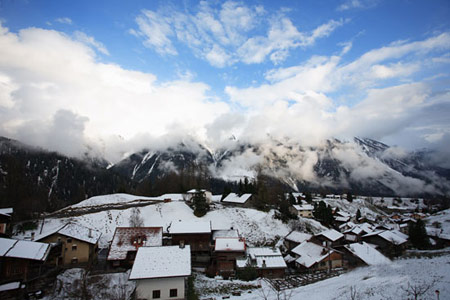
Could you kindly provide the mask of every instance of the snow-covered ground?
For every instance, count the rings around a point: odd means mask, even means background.
[[[140,214],[144,221],[144,226],[162,226],[166,231],[171,222],[180,220],[185,221],[199,220],[206,221],[211,221],[213,229],[228,229],[232,227],[238,230],[242,236],[246,238],[248,244],[252,245],[268,243],[275,241],[280,237],[287,235],[290,231],[290,225],[284,224],[279,220],[273,218],[274,212],[265,213],[254,209],[242,208],[234,208],[228,207],[224,208],[220,205],[215,209],[209,212],[201,218],[197,218],[193,213],[192,209],[183,202],[177,201],[178,202],[159,203],[146,206],[139,208]],[[60,218],[48,218],[39,224],[36,235],[55,229],[69,222],[74,222],[99,231],[102,233],[99,243],[100,247],[107,247],[113,236],[116,227],[122,226],[124,227],[129,226],[129,221],[133,208],[123,209],[108,210],[92,213],[88,213],[80,216]],[[310,224],[309,228],[312,228],[316,232],[324,228],[319,223],[313,220],[303,220],[302,222]],[[31,232],[26,232],[15,235],[19,239],[31,236]],[[112,195],[113,201],[115,201],[116,195]],[[102,205],[107,201],[101,201]]]
[[[359,268],[339,276],[312,284],[285,291],[278,295],[263,279],[247,283],[236,281],[234,285],[243,284],[256,286],[260,284],[260,288],[254,288],[250,294],[245,286],[242,290],[241,296],[234,296],[229,292],[224,294],[216,291],[220,291],[219,287],[228,283],[200,276],[196,282],[196,287],[203,299],[213,297],[219,299],[223,296],[230,296],[230,299],[243,300],[264,299],[264,295],[269,299],[319,299],[323,300],[334,299],[414,299],[408,292],[412,287],[429,286],[429,291],[418,299],[436,299],[435,290],[440,290],[440,299],[450,299],[450,255],[437,257],[414,259],[401,259],[388,264]],[[231,286],[229,290],[238,290],[238,288]],[[351,297],[351,289],[353,289],[355,297]]]
[[[154,200],[156,197],[148,197],[138,196],[127,194],[118,193],[118,194],[95,196],[68,207],[69,208],[74,208],[89,207],[105,205],[112,204],[123,204],[140,200]]]
[[[354,216],[359,208],[362,216],[365,216],[374,218],[378,215],[385,215],[385,213],[373,205],[370,204],[365,200],[361,198],[355,198],[352,203],[344,199],[322,198],[324,199],[316,199],[313,201],[324,201],[328,205],[334,208],[339,208],[340,211],[346,212]]]

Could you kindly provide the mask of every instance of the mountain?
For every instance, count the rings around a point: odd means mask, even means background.
[[[433,152],[424,150],[409,152],[366,138],[356,138],[352,141],[328,140],[317,146],[304,146],[297,142],[276,140],[272,138],[260,143],[248,143],[233,139],[224,147],[212,150],[192,139],[187,139],[167,147],[151,147],[133,154],[111,167],[105,160],[86,155],[81,158],[74,158],[32,147],[10,139],[0,137],[0,207],[12,206],[25,216],[32,212],[51,211],[73,204],[92,196],[126,191],[142,195],[155,196],[166,193],[183,192],[194,187],[206,187],[216,194],[222,193],[226,187],[237,191],[237,181],[245,179],[256,179],[260,173],[267,178],[269,185],[281,184],[286,190],[343,193],[350,191],[355,194],[390,196],[411,196],[448,195],[450,190],[450,170],[432,164]]]
[[[131,187],[131,181],[124,177],[106,169],[107,162],[101,159],[86,156],[82,159],[70,158],[60,154],[29,146],[14,140],[0,137],[0,207],[13,207],[22,217],[26,217],[30,212],[51,211],[80,201],[92,196],[116,192],[120,188]]]
[[[269,139],[263,143],[252,144],[235,141],[226,147],[213,151],[197,143],[181,143],[163,150],[147,149],[132,155],[111,168],[117,172],[137,182],[151,181],[174,172],[180,174],[198,171],[199,168],[208,173],[208,177],[224,181],[237,181],[245,177],[254,179],[259,172],[277,180],[293,190],[302,190],[307,189],[320,192],[341,192],[352,191],[359,194],[412,196],[446,194],[450,191],[449,170],[430,164],[429,159],[431,152],[406,152],[371,139],[363,138],[356,138],[352,141],[327,140],[320,146],[306,147],[296,143]],[[223,191],[212,186],[211,188],[217,192]]]

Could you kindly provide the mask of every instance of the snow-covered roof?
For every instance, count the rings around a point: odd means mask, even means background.
[[[288,254],[288,256],[287,254],[284,258],[285,262],[289,263],[295,261],[295,258]]]
[[[237,238],[239,237],[239,233],[238,230],[232,229],[228,229],[230,230],[218,230],[213,232],[213,240],[217,239],[218,238],[232,237]]]
[[[247,256],[256,263],[253,266],[260,269],[264,269],[285,268],[287,267],[286,263],[283,258],[279,249],[278,248],[262,247],[248,247],[247,250]],[[251,262],[249,262],[248,258],[244,259],[236,259],[237,267],[242,268]]]
[[[385,264],[392,262],[377,250],[368,244],[364,242],[360,243],[356,243],[345,245],[344,247],[348,250],[354,255],[361,259],[363,261],[368,265],[372,265]]]
[[[345,236],[341,233],[333,229],[328,229],[328,230],[320,232],[321,233],[316,234],[316,236],[320,236],[320,235],[325,237],[331,241],[336,241],[344,237]]]
[[[24,259],[37,260],[41,260],[41,261],[46,259],[50,250],[51,246],[50,244],[30,241],[18,240],[4,238],[0,238],[0,253],[2,257],[20,258]]]
[[[285,261],[281,255],[276,255],[278,256],[257,256],[256,259],[256,267],[260,269],[288,268]]]
[[[243,204],[253,195],[251,194],[244,194],[240,196],[234,193],[230,193],[226,198],[221,201],[223,202],[230,203],[234,203]]]
[[[248,248],[247,249],[247,255],[251,257],[251,259],[256,259],[256,257],[263,256],[281,256],[281,253],[279,249],[278,248],[266,247],[250,247]]]
[[[137,251],[137,248],[143,246],[149,247],[152,246],[162,246],[162,235],[163,227],[117,227],[115,231],[108,255],[107,260],[122,260],[126,259],[128,251]]]
[[[68,223],[60,227],[59,227],[51,231],[43,233],[35,238],[35,240],[41,240],[44,238],[56,233],[82,241],[92,244],[96,244],[101,236],[101,232],[84,226],[79,224],[73,223]]]
[[[208,221],[176,221],[172,222],[169,229],[169,233],[172,234],[184,234],[205,233],[211,233],[211,223]]]
[[[186,192],[186,193],[190,194],[195,193],[204,193],[208,191],[205,189],[192,189]]]
[[[329,251],[325,248],[318,245],[314,243],[305,241],[296,247],[291,251],[300,257],[296,259],[296,262],[308,268],[312,267],[316,263],[321,261],[325,258],[330,254],[334,252],[334,250]]]
[[[434,237],[447,240],[450,240],[450,234],[445,233],[443,229],[442,228],[426,227],[426,231],[428,235]]]
[[[13,246],[17,241],[17,240],[5,238],[0,238],[0,256],[4,256],[7,252],[7,251],[13,247]]]
[[[224,237],[222,238],[217,238],[215,241],[215,251],[222,251],[239,252],[244,252],[246,247],[244,239],[240,238],[232,237]]]
[[[0,208],[0,214],[8,216],[11,216],[13,212],[13,208]]]
[[[178,246],[150,247],[140,247],[138,250],[129,278],[131,280],[148,279],[155,278],[174,277],[191,276],[191,257],[190,246],[186,245],[183,249]]]
[[[396,230],[379,230],[381,231],[376,231],[365,235],[362,237],[368,237],[377,235],[386,240],[394,244],[395,245],[399,245],[403,244],[407,242],[408,236]]]
[[[338,216],[340,217],[336,217],[335,220],[335,221],[340,222],[346,222],[350,220],[350,217],[346,217]]]
[[[310,234],[297,231],[292,231],[292,232],[288,234],[285,238],[285,240],[292,241],[297,243],[301,243],[304,241],[308,240],[313,236]]]
[[[373,231],[371,225],[367,223],[363,223],[363,224],[356,225],[352,228],[344,232],[345,234],[352,233],[358,235],[370,233]]]
[[[18,289],[20,287],[21,283],[22,282],[18,281],[16,282],[12,282],[0,285],[0,291],[5,291]]]
[[[294,208],[298,211],[313,211],[314,209],[315,208],[311,205],[309,204],[305,204],[303,205],[293,205]]]

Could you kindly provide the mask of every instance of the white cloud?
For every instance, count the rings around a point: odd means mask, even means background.
[[[173,35],[173,33],[169,21],[165,18],[156,14],[155,12],[148,10],[143,10],[141,15],[136,18],[136,21],[139,27],[140,32],[137,33],[145,37],[144,45],[148,47],[153,48],[160,54],[165,54],[176,55],[177,52],[169,38]],[[136,33],[134,30],[131,32]]]
[[[338,11],[344,11],[354,9],[365,9],[375,7],[379,2],[379,0],[346,0],[335,9]]]
[[[75,31],[74,36],[75,34],[75,38],[81,42],[86,44],[95,48],[100,52],[106,55],[109,55],[109,51],[107,49],[102,43],[97,41],[91,36],[89,36],[83,32],[77,31]]]
[[[66,17],[61,17],[63,18],[59,18],[55,19],[55,21],[62,24],[66,24],[70,25],[72,24],[72,20],[70,18]]]
[[[47,141],[48,132],[54,132],[58,126],[67,129],[72,142],[55,133],[55,143],[63,142],[65,146],[79,149],[76,145],[84,145],[80,140],[82,135],[86,141],[98,143],[99,139],[108,141],[112,135],[119,135],[128,140],[137,134],[145,133],[151,136],[161,136],[176,128],[182,134],[204,135],[206,124],[210,123],[219,115],[229,110],[228,105],[208,96],[209,87],[205,83],[180,80],[157,83],[155,75],[126,69],[114,64],[96,62],[94,51],[85,44],[57,31],[34,28],[23,29],[18,33],[9,32],[6,28],[0,26],[0,51],[1,87],[0,134],[12,137],[24,137],[26,132],[33,132],[25,138],[35,144],[51,146],[63,151],[61,147],[41,141]],[[114,148],[108,148],[108,158],[118,159]]]
[[[144,38],[144,45],[153,49],[160,54],[178,54],[175,44],[188,46],[196,56],[209,62],[212,66],[221,67],[228,66],[240,61],[248,64],[261,63],[268,58],[275,64],[282,62],[286,59],[292,49],[311,46],[319,39],[329,36],[337,28],[346,22],[342,20],[332,20],[319,26],[310,32],[302,32],[293,24],[291,20],[282,13],[268,14],[262,6],[248,6],[242,3],[227,1],[219,7],[213,7],[207,2],[201,2],[195,14],[165,9],[161,9],[157,11],[144,10],[136,19],[139,30],[132,29],[128,31],[133,35]],[[265,34],[261,34],[261,27]]]
[[[385,47],[371,50],[352,61],[344,63],[341,56],[314,56],[300,65],[270,70],[264,76],[269,81],[257,86],[242,88],[227,86],[225,91],[232,101],[247,108],[250,115],[244,131],[262,139],[268,134],[278,137],[287,137],[310,143],[317,143],[325,139],[334,137],[347,139],[356,136],[366,136],[381,139],[404,133],[406,128],[414,128],[422,124],[440,124],[424,131],[428,140],[440,137],[439,133],[449,126],[444,116],[438,118],[436,111],[445,110],[449,101],[448,93],[439,94],[433,93],[433,86],[429,80],[417,81],[416,75],[443,65],[435,63],[433,58],[442,56],[450,47],[450,33],[443,33],[420,41],[398,42]],[[345,99],[340,102],[336,101],[336,94]],[[344,50],[340,55],[346,55]]]

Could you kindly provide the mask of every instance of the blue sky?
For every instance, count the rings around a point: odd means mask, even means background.
[[[114,147],[119,139],[137,147],[136,141],[148,140],[172,133],[193,135],[211,144],[225,139],[233,134],[243,139],[260,140],[269,135],[314,144],[331,137],[349,139],[354,135],[370,137],[411,149],[421,147],[438,148],[450,145],[449,101],[450,27],[450,1],[414,1],[344,0],[337,1],[127,1],[4,1],[0,3],[1,36],[0,45],[0,134],[74,155],[88,144],[101,149]]]

